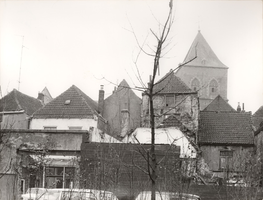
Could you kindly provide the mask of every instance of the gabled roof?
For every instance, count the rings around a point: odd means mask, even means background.
[[[236,110],[229,105],[219,94],[203,111],[230,111],[235,112]]]
[[[129,90],[129,94],[138,98],[138,100],[142,101],[140,100],[142,99],[138,97],[133,91],[130,87],[126,80],[124,78],[120,83],[117,88],[113,93],[113,94],[106,98],[105,101],[106,101],[112,97],[112,96],[117,94],[120,95],[127,95],[127,91]]]
[[[252,119],[253,121],[253,125],[257,128],[259,128],[261,122],[263,122],[263,106],[261,106],[253,115]]]
[[[194,93],[179,77],[175,76],[174,72],[169,71],[171,72],[168,73],[161,79],[157,82],[155,84],[153,89],[153,93],[164,94],[170,93],[171,94],[190,93]]]
[[[34,113],[33,118],[88,118],[92,116],[94,115],[92,114],[97,114],[97,111],[98,107],[96,102],[94,101],[73,84],[70,88],[46,105],[41,109]]]
[[[158,128],[162,128],[177,127],[181,127],[182,125],[182,123],[178,120],[176,116],[172,115],[170,115],[170,116],[163,120],[162,124],[161,122],[161,125],[158,126]]]
[[[199,30],[198,33],[193,42],[184,60],[184,63],[194,58],[196,55],[197,53],[197,58],[192,61],[186,65],[197,66],[205,66],[214,67],[227,68],[218,58],[213,51]]]
[[[43,106],[39,100],[24,94],[15,89],[12,90],[14,91],[12,91],[5,96],[0,100],[0,112],[7,111],[18,111],[25,110],[25,113],[30,116],[31,115],[37,110]]]
[[[41,93],[44,95],[44,104],[47,104],[48,103],[53,99],[48,89],[47,88],[46,86],[42,91]]]
[[[199,137],[199,144],[217,144],[224,145],[228,144],[233,145],[252,145],[254,144],[252,124],[251,119],[251,113],[242,112],[238,113],[239,112],[212,112],[200,111],[200,124],[198,133]]]
[[[262,106],[252,115],[255,117],[263,117],[263,106]]]

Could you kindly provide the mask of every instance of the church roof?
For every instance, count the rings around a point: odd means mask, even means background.
[[[229,105],[219,94],[203,111],[230,111],[235,112],[236,110]]]
[[[25,110],[25,112],[27,115],[31,115],[37,110],[42,107],[42,103],[39,100],[22,93],[15,89],[9,93],[0,100],[0,112],[7,111],[18,111]]]
[[[199,30],[198,33],[193,42],[184,60],[184,63],[194,58],[196,55],[197,53],[197,58],[192,61],[186,65],[197,66],[205,66],[212,67],[227,68],[218,58],[203,36]]]
[[[163,78],[162,78],[157,82],[155,84],[153,88],[153,93],[164,94],[171,93],[169,94],[187,93],[193,93],[193,92],[179,77],[175,76],[174,72],[169,71]]]
[[[92,114],[97,114],[97,110],[98,106],[96,102],[94,101],[78,88],[74,85],[73,84],[70,88],[54,99],[49,103],[47,104],[41,109],[34,113],[33,118],[91,118],[89,117],[94,115]]]

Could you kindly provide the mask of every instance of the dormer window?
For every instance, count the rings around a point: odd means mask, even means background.
[[[66,100],[64,104],[67,105],[69,105],[71,101],[72,100]]]

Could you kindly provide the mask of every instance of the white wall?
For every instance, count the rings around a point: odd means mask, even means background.
[[[197,154],[196,150],[189,141],[183,133],[179,130],[175,128],[161,128],[159,129],[155,129],[155,144],[172,144],[178,146],[180,146],[180,158],[196,158],[196,154]],[[132,143],[138,143],[138,141],[142,144],[150,144],[151,142],[151,129],[149,128],[137,128],[132,134],[122,140],[123,142]]]
[[[33,118],[30,125],[30,129],[44,129],[45,126],[49,126],[48,127],[52,126],[56,126],[57,128],[57,130],[68,130],[69,128],[69,126],[81,126],[82,128],[82,130],[89,130],[90,127],[97,127],[97,121],[93,119],[35,119]]]

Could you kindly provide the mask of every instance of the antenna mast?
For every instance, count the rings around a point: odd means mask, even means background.
[[[18,86],[18,90],[19,92],[20,85],[21,73],[22,63],[22,59],[24,44],[23,46],[24,40],[24,36],[20,36],[22,37],[22,46],[21,51],[20,64],[19,75]]]

